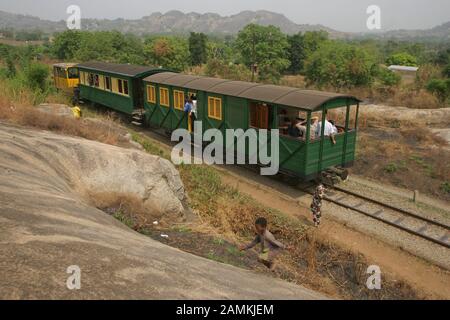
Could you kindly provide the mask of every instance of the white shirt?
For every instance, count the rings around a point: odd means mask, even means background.
[[[329,136],[337,133],[337,128],[334,126],[327,120],[325,120],[325,125],[324,134],[325,136]],[[320,121],[317,125],[316,132],[316,137],[320,137],[322,132],[322,128],[321,127],[322,123]]]
[[[193,100],[191,112],[194,113],[198,112],[197,111],[197,100]]]

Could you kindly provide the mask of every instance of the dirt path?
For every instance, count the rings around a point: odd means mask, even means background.
[[[447,283],[450,283],[450,273],[413,256],[406,252],[385,243],[372,237],[365,235],[338,222],[326,218],[323,225],[318,231],[318,235],[354,252],[363,254],[372,263],[381,267],[383,273],[392,274],[405,280],[418,290],[431,298],[439,298],[450,299],[450,288]],[[241,175],[237,175],[228,171],[221,170],[224,182],[232,186],[237,187],[240,191],[249,195],[262,204],[268,207],[277,209],[285,213],[304,219],[310,220],[310,212],[305,208],[292,201],[287,200],[281,193],[277,195],[277,192],[268,188],[260,186],[246,179]],[[270,197],[267,195],[270,191]]]

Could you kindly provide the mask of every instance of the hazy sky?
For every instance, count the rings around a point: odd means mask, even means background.
[[[420,29],[429,28],[450,20],[450,0],[293,0],[157,0],[19,0],[0,0],[0,10],[17,13],[28,14],[51,20],[59,20],[67,18],[66,9],[71,4],[79,5],[82,11],[82,17],[91,18],[139,18],[154,12],[165,12],[176,9],[185,12],[195,11],[201,13],[212,12],[224,15],[232,15],[244,10],[268,10],[281,13],[297,23],[321,24],[342,31],[367,31],[366,26],[367,15],[366,10],[369,5],[375,4],[381,8],[382,30],[401,29]]]

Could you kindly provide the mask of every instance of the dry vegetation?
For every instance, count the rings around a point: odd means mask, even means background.
[[[0,83],[0,120],[5,120],[11,123],[47,130],[69,135],[82,137],[87,139],[94,140],[113,145],[117,145],[120,140],[120,135],[117,128],[117,124],[112,121],[103,121],[101,125],[97,122],[86,120],[78,120],[70,116],[62,117],[58,115],[51,114],[40,111],[37,107],[32,107],[33,95],[29,90],[22,90],[18,92],[11,90],[6,83]],[[48,102],[60,102],[63,98],[56,96],[49,96]]]
[[[418,86],[415,82],[397,87],[391,87],[375,86],[371,87],[343,88],[337,89],[331,87],[325,88],[321,88],[321,90],[333,92],[347,93],[355,96],[363,100],[367,100],[375,104],[383,104],[395,106],[402,106],[415,109],[435,109],[443,107],[448,107],[448,105],[442,105],[434,95],[423,89],[418,89]],[[280,83],[282,85],[301,88],[316,89],[314,86],[307,86],[304,76],[284,76]]]
[[[400,298],[413,299],[418,298],[417,293],[403,282],[394,280],[387,276],[384,280],[383,289],[375,292],[367,289],[365,283],[367,276],[365,272],[368,265],[364,257],[355,255],[323,239],[317,239],[314,231],[307,222],[289,217],[278,211],[263,207],[254,200],[222,182],[219,174],[214,168],[207,166],[178,166],[189,197],[189,204],[199,219],[198,223],[184,227],[176,227],[175,231],[168,226],[155,230],[155,226],[145,221],[140,214],[125,208],[132,208],[126,202],[119,204],[109,212],[132,228],[144,234],[150,235],[161,241],[160,232],[168,234],[174,239],[167,243],[189,252],[222,262],[259,270],[263,272],[270,272],[259,266],[254,265],[255,258],[251,261],[236,248],[239,244],[249,241],[254,237],[254,222],[257,217],[263,216],[269,219],[271,232],[281,241],[293,247],[280,256],[280,263],[274,276],[303,285],[335,297],[354,299],[387,299]],[[168,157],[166,152],[157,148],[149,139],[139,135],[134,135],[135,140],[142,144],[147,151]]]

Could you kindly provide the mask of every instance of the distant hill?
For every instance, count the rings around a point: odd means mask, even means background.
[[[386,38],[404,40],[411,40],[415,39],[426,40],[431,40],[450,41],[450,21],[430,29],[422,30],[398,30],[388,31],[377,35],[377,37],[382,38]]]
[[[337,36],[342,33],[321,25],[296,24],[281,14],[265,11],[244,11],[238,14],[224,17],[214,13],[207,13],[203,14],[195,13],[185,13],[173,10],[164,14],[157,12],[139,19],[116,19],[112,20],[104,19],[82,19],[82,29],[95,31],[102,30],[117,30],[124,33],[130,32],[141,35],[144,34],[183,34],[191,31],[202,32],[209,34],[226,35],[233,35],[251,22],[262,25],[274,25],[279,27],[284,32],[289,34],[308,31],[324,30],[333,35]],[[65,21],[54,22],[31,16],[9,13],[0,11],[0,29],[27,30],[27,31],[39,29],[46,33],[51,33],[66,30]]]
[[[223,16],[213,13],[200,14],[195,12],[184,13],[175,9],[164,14],[159,12],[137,19],[82,19],[82,29],[94,31],[105,30],[117,30],[124,33],[132,33],[140,35],[147,34],[183,34],[192,31],[218,35],[234,35],[249,23],[254,23],[262,25],[274,25],[278,27],[284,32],[290,34],[299,32],[323,30],[328,32],[332,38],[358,38],[362,37],[394,39],[402,40],[425,39],[450,40],[450,22],[425,30],[397,30],[375,33],[348,33],[335,30],[319,24],[312,25],[308,24],[296,24],[281,14],[263,10],[255,11],[245,11],[229,16]],[[4,12],[0,10],[0,29],[9,29],[25,31],[40,30],[48,34],[66,30],[65,21],[50,21],[31,16]]]

